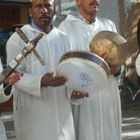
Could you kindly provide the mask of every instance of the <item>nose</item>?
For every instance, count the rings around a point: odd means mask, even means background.
[[[48,11],[46,7],[42,7],[42,11],[43,13],[47,13]]]

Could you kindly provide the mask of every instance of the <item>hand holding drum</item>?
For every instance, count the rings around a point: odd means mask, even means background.
[[[73,92],[71,97],[75,98],[88,97],[88,95],[93,94],[96,92],[100,91],[106,87],[108,82],[108,77],[112,70],[112,68],[118,67],[125,63],[126,59],[129,54],[129,48],[127,44],[127,42],[123,37],[116,33],[108,31],[104,31],[100,32],[91,40],[90,45],[90,52],[84,51],[70,51],[64,54],[61,58],[57,67],[57,73],[59,76],[62,75],[66,76],[68,79],[67,83],[66,81],[66,86],[70,89],[74,91],[79,91],[77,92]]]

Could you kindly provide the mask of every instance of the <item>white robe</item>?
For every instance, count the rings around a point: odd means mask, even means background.
[[[84,102],[80,105],[80,109],[75,110],[76,106],[74,108],[74,114],[75,124],[77,136],[77,140],[121,140],[121,108],[119,92],[117,83],[114,77],[115,76],[110,75],[109,78],[106,88],[99,92],[90,94],[91,95],[88,99],[84,99]],[[90,41],[95,35],[97,33],[104,30],[108,30],[116,32],[116,28],[114,24],[112,21],[102,18],[97,17],[95,22],[91,24],[89,24],[83,20],[74,16],[70,15],[68,15],[66,19],[67,20],[62,21],[58,28],[68,35],[72,49],[75,50],[82,50],[89,51],[89,43]],[[79,115],[78,113],[79,110]]]
[[[8,95],[9,96],[5,95],[2,83],[0,86],[0,103],[2,103],[6,101],[11,97],[12,93],[12,92]],[[7,140],[5,129],[4,125],[1,119],[0,120],[0,140]],[[0,59],[0,73],[3,69],[2,64]]]
[[[50,33],[44,35],[38,43],[36,49],[45,61],[46,64],[44,66],[39,63],[33,53],[28,55],[22,63],[17,69],[25,73],[16,85],[16,94],[14,94],[14,104],[15,126],[16,132],[18,140],[47,140],[45,139],[52,140],[75,140],[75,136],[71,108],[70,102],[68,98],[66,93],[65,86],[55,87],[41,87],[41,77],[46,73],[51,71],[55,71],[56,67],[58,64],[60,58],[66,51],[70,47],[69,42],[65,35],[60,31],[54,27],[53,28]],[[19,53],[24,46],[24,43],[15,32],[10,38],[7,43],[7,57],[8,63]],[[22,28],[23,31],[30,40],[34,38],[40,31],[31,27],[30,25],[24,25]]]

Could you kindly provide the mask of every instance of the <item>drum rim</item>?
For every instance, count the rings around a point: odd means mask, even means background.
[[[63,55],[61,57],[59,63],[63,62],[61,61],[66,61],[67,59],[74,58],[84,59],[90,61],[91,61],[99,65],[104,69],[108,76],[110,74],[110,70],[109,66],[105,60],[101,57],[98,55],[97,54],[85,51],[70,51],[68,52],[67,52]],[[95,61],[96,59],[96,63]]]

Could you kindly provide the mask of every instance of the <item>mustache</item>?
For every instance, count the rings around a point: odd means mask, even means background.
[[[51,18],[48,14],[44,14],[40,16],[39,19],[42,19],[47,18],[51,19]]]

